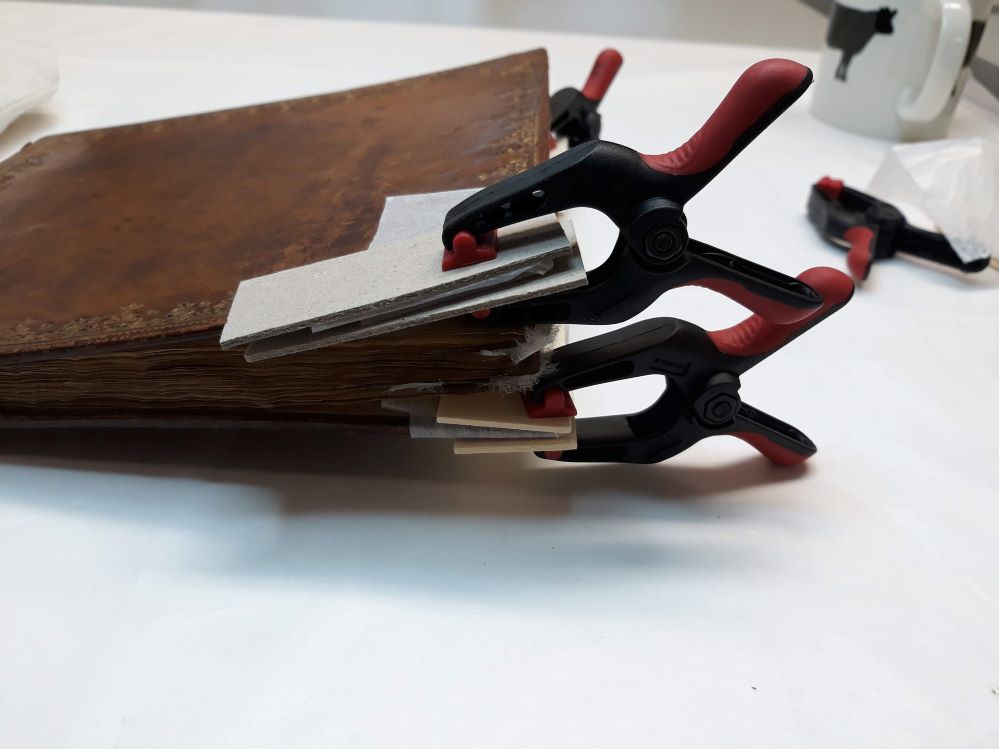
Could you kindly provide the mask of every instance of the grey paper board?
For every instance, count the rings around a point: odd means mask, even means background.
[[[528,266],[574,252],[572,245],[555,219],[548,216],[507,227],[499,232],[500,251],[497,259],[446,272],[441,271],[442,249],[439,234],[444,215],[454,199],[446,194],[432,206],[401,204],[398,209],[412,219],[413,227],[422,228],[429,223],[436,229],[399,240],[394,232],[389,243],[377,244],[368,250],[244,281],[237,290],[221,340],[223,348],[240,346],[256,340],[315,326],[331,326],[339,319],[366,313],[383,316],[395,309],[410,311],[429,295],[457,292],[468,284],[482,282],[516,268]]]
[[[454,317],[476,311],[577,287],[586,284],[586,274],[579,254],[556,259],[552,272],[547,275],[509,286],[482,292],[428,309],[418,309],[374,324],[354,327],[346,326],[315,332],[310,329],[299,330],[251,342],[245,352],[246,360],[252,362],[373,336]]]

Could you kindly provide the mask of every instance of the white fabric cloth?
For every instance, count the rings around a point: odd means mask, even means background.
[[[888,202],[895,202],[908,217],[905,206],[913,206],[932,221],[933,226],[944,233],[961,259],[968,262],[992,255],[999,256],[999,145],[979,137],[894,145],[890,148],[868,186],[869,192]]]
[[[26,111],[50,99],[57,89],[59,80],[57,57],[50,48],[0,37],[0,132]]]

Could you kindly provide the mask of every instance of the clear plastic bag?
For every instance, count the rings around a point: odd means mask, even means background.
[[[981,137],[896,145],[890,148],[868,185],[867,191],[878,198],[897,205],[911,222],[918,225],[926,223],[919,218],[921,213],[946,236],[959,256],[966,262],[999,254],[999,144]]]

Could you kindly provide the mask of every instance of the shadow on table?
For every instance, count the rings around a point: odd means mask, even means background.
[[[715,468],[679,464],[646,466],[554,464],[526,455],[454,456],[445,442],[378,435],[349,435],[327,431],[68,430],[0,431],[0,477],[4,499],[71,517],[95,518],[100,529],[117,523],[135,525],[159,539],[179,537],[184,573],[304,580],[325,585],[345,580],[448,595],[461,591],[501,590],[512,596],[625,573],[631,569],[744,568],[758,549],[734,539],[744,538],[745,526],[782,522],[784,507],[765,490],[740,497],[744,489],[799,478],[802,469],[780,469],[755,456]]]
[[[4,130],[0,134],[0,152],[4,152],[15,143],[31,142],[35,140],[47,131],[56,121],[56,116],[43,112],[27,112],[16,119]]]
[[[804,467],[778,468],[753,453],[735,463],[711,468],[677,465],[558,464],[537,459],[532,453],[454,456],[447,440],[412,440],[396,435],[350,434],[328,430],[153,430],[72,428],[53,430],[0,430],[0,463],[53,469],[88,470],[149,477],[188,478],[252,485],[273,491],[280,499],[282,513],[292,515],[317,512],[386,511],[474,514],[562,514],[568,511],[571,496],[599,492],[673,501],[690,501],[730,493],[749,487],[796,479]],[[345,492],[342,487],[361,481],[385,491]]]

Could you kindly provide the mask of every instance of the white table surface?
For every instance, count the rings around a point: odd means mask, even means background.
[[[999,747],[999,402],[994,373],[999,365],[999,272],[960,279],[899,260],[881,265],[849,306],[744,377],[745,400],[803,428],[821,448],[804,469],[774,469],[738,440],[711,439],[666,464],[643,467],[555,465],[526,456],[455,457],[444,444],[306,433],[72,432],[0,437],[0,745],[7,747],[683,747]],[[652,153],[670,149],[694,131],[745,65],[775,54],[815,63],[813,52],[528,33],[0,2],[0,34],[49,44],[59,51],[63,82],[56,99],[0,135],[0,158],[42,135],[341,89],[468,63],[542,45],[550,51],[552,89],[580,82],[598,49],[616,44],[627,60],[603,107],[606,137]],[[886,144],[834,130],[811,119],[805,99],[784,116],[688,206],[691,235],[792,274],[821,263],[843,268],[844,257],[818,240],[802,214],[809,183],[826,172],[864,186]],[[701,289],[673,291],[645,314],[681,316],[712,329],[741,319],[742,309]],[[650,402],[661,385],[645,380],[579,395],[585,414],[633,410]],[[614,234],[609,224],[587,213],[578,224],[588,265],[599,263]],[[952,135],[997,133],[995,116],[967,101],[959,109]]]

